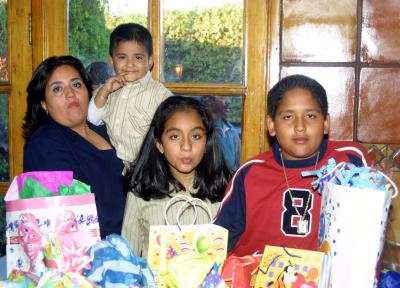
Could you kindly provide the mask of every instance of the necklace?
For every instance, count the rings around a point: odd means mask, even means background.
[[[297,214],[300,218],[298,221],[298,225],[297,232],[300,234],[307,234],[308,230],[308,222],[305,218],[311,198],[311,193],[309,193],[304,211],[303,215],[301,215],[296,206],[294,202],[294,200],[288,180],[286,170],[284,163],[281,149],[279,149],[280,153],[281,161],[283,169],[283,171],[286,183],[289,193],[290,198],[292,202],[292,206],[293,206]],[[316,169],[319,159],[320,152],[318,151],[315,164],[314,166],[314,170],[317,170]]]

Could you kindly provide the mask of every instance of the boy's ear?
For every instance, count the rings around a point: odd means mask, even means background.
[[[150,70],[152,70],[154,63],[153,56],[150,56],[149,59],[148,63],[149,69]]]
[[[324,121],[324,133],[326,136],[329,132],[330,128],[330,117],[329,113],[328,113]]]
[[[276,132],[275,130],[274,123],[273,119],[269,116],[267,116],[266,123],[268,131],[271,137],[272,135],[272,137],[276,136]]]
[[[155,139],[155,144],[158,151],[162,154],[164,154],[164,151],[162,143],[157,139],[156,141]]]
[[[109,64],[113,67],[114,67],[113,63],[113,59],[111,55],[109,55],[108,58]]]

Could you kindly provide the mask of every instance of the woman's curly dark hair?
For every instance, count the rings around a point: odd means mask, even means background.
[[[92,83],[84,66],[80,60],[72,56],[53,56],[46,59],[37,67],[27,88],[27,110],[25,114],[23,128],[23,134],[25,139],[28,140],[32,135],[44,122],[47,116],[46,112],[40,103],[45,100],[45,92],[47,84],[55,69],[64,65],[68,65],[77,70],[87,89],[89,94],[90,99],[92,95]]]

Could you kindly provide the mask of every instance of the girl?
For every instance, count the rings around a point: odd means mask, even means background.
[[[127,176],[130,193],[128,193],[123,224],[122,236],[126,238],[136,255],[147,257],[149,230],[151,225],[164,225],[164,207],[171,197],[182,194],[204,200],[209,204],[214,218],[224,194],[225,189],[232,174],[225,161],[217,140],[211,116],[203,104],[192,98],[180,96],[172,96],[163,101],[156,111],[137,158]],[[179,219],[182,224],[190,224],[193,220],[194,215],[192,206],[188,205],[184,210]],[[181,203],[174,202],[167,211],[168,222],[176,225],[176,215]],[[211,222],[206,208],[198,207],[198,212],[195,224],[202,224]]]

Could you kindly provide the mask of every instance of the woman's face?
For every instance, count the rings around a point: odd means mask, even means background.
[[[63,65],[56,68],[53,72],[45,88],[45,100],[41,102],[42,107],[46,110],[53,120],[62,125],[70,128],[74,128],[85,123],[87,116],[89,93],[78,71],[70,65]]]

